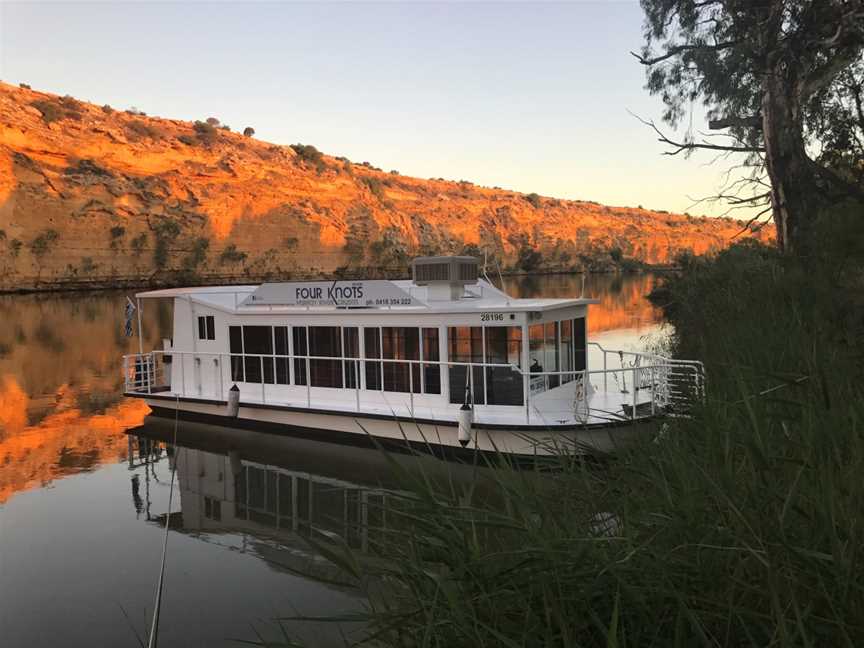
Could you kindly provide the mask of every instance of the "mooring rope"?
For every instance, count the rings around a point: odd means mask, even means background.
[[[160,569],[156,590],[154,608],[152,621],[148,643],[148,648],[156,648],[157,642],[159,620],[165,568],[167,552],[168,534],[169,530],[172,500],[176,468],[176,463],[178,458],[177,449],[177,437],[179,422],[179,395],[175,395],[175,416],[173,436],[173,446],[175,454],[173,465],[171,469],[171,476],[169,490],[169,498],[165,524],[162,553]]]

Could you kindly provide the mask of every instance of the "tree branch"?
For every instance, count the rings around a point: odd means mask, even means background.
[[[745,146],[740,147],[708,144],[709,143],[687,142],[677,142],[670,139],[661,131],[657,127],[653,121],[647,121],[628,111],[633,116],[642,123],[652,128],[657,135],[660,142],[666,144],[675,148],[677,150],[664,152],[663,155],[675,156],[684,151],[688,151],[698,149],[745,153],[764,152],[765,148]]]
[[[745,223],[744,227],[732,237],[734,239],[748,231],[752,232],[760,230],[771,221],[769,220],[761,223],[755,228],[750,227],[763,216],[773,210],[772,206],[765,209],[759,212]]]
[[[709,121],[709,130],[719,130],[735,126],[761,129],[762,125],[762,118],[759,114],[745,117],[729,116],[719,119]]]
[[[864,51],[864,41],[856,47],[848,50],[842,55],[838,54],[829,58],[825,63],[815,69],[803,79],[799,86],[799,99],[803,103],[824,87],[832,82],[835,77],[846,68],[856,62]]]
[[[738,44],[741,41],[729,41],[712,45],[706,43],[700,44],[683,44],[672,47],[663,54],[655,57],[647,57],[631,51],[631,55],[635,57],[642,65],[651,66],[674,57],[684,52],[696,50],[707,51],[718,51],[730,48]]]

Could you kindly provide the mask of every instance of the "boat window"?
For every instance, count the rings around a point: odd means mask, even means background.
[[[521,368],[522,338],[522,332],[521,327],[507,327],[496,326],[484,328],[486,358],[485,363],[490,364],[506,364]],[[486,367],[486,403],[492,405],[523,405],[523,379],[521,373],[509,367]]]
[[[242,342],[242,327],[238,326],[229,326],[229,339],[231,358],[231,379],[235,382],[244,382],[243,360],[242,355],[243,351]]]
[[[538,374],[546,371],[545,364],[545,349],[544,326],[540,324],[529,325],[528,331],[529,335],[529,370],[531,374]],[[539,391],[544,391],[547,387],[547,376],[532,376],[530,380],[530,388],[532,393]]]
[[[198,316],[197,320],[198,322],[198,339],[203,340],[215,340],[215,321],[214,316]]]
[[[573,320],[562,320],[560,323],[560,345],[561,371],[571,371],[574,367],[573,330]],[[574,380],[574,374],[565,374],[561,376],[561,384]]]
[[[423,328],[421,344],[422,346],[422,359],[428,361],[437,363],[440,357],[439,348],[439,337],[437,328]],[[432,394],[441,394],[440,375],[440,365],[436,364],[424,364],[422,367],[422,389],[423,393]]]
[[[544,327],[545,331],[545,348],[546,372],[556,372],[560,370],[559,351],[559,341],[558,322],[547,322]],[[560,376],[556,375],[550,375],[548,379],[549,388],[553,388],[558,386],[560,381]]]
[[[310,356],[317,356],[341,358],[342,354],[341,327],[329,326],[308,326]],[[332,360],[318,358],[310,360],[311,387],[319,387],[343,388],[342,359]]]
[[[365,357],[369,359],[381,359],[381,351],[380,328],[376,327],[364,328],[364,335]],[[366,385],[366,390],[380,390],[382,385],[381,362],[364,361]]]
[[[274,331],[275,354],[276,354],[275,362],[276,384],[281,384],[286,385],[290,383],[289,368],[289,359],[286,357],[289,355],[288,336],[288,326],[275,326]]]
[[[483,364],[483,327],[448,327],[448,353],[450,362]],[[472,386],[472,401],[476,404],[485,404],[484,376],[482,367],[474,367],[470,380],[467,365],[449,365],[450,403],[464,403],[466,387]]]
[[[347,358],[359,358],[359,336],[357,327],[343,327],[343,334],[344,356]],[[344,365],[345,387],[353,389],[359,387],[359,361],[345,360]]]
[[[578,318],[573,320],[574,346],[574,352],[575,360],[573,368],[578,371],[586,370],[586,323],[585,318]]]
[[[274,384],[274,366],[272,357],[260,357],[273,355],[273,347],[272,326],[243,326],[244,367],[246,382],[255,383],[261,383],[263,374],[263,383]]]
[[[419,360],[419,329],[415,327],[382,327],[382,355],[385,360]],[[406,362],[383,362],[383,391],[421,393],[420,378],[421,373],[419,367]]]
[[[293,348],[294,356],[308,356],[307,333],[306,327],[300,326],[292,326]],[[294,384],[299,385],[307,385],[308,360],[295,358],[294,361]]]

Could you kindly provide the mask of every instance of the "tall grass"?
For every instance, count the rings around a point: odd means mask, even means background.
[[[711,259],[696,259],[656,295],[676,327],[678,352],[705,360],[709,377],[707,402],[688,419],[674,419],[660,438],[629,449],[602,466],[561,458],[554,473],[479,467],[475,481],[441,483],[391,462],[406,488],[388,505],[386,524],[372,524],[371,558],[332,545],[321,549],[355,579],[368,596],[367,641],[374,646],[864,646],[864,325],[860,263],[850,251],[802,261],[781,258],[768,249],[741,244]]]

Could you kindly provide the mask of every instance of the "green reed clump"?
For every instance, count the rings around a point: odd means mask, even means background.
[[[601,464],[560,457],[551,471],[517,470],[500,465],[478,468],[473,479],[441,481],[390,460],[404,487],[381,511],[370,510],[369,551],[362,555],[343,546],[314,544],[355,579],[368,598],[366,642],[388,646],[864,646],[864,336],[861,260],[856,249],[829,250],[806,259],[789,259],[756,245],[738,245],[714,258],[694,259],[681,275],[669,279],[656,296],[676,328],[676,348],[706,362],[709,398],[689,418],[672,420],[659,438],[622,451]]]

